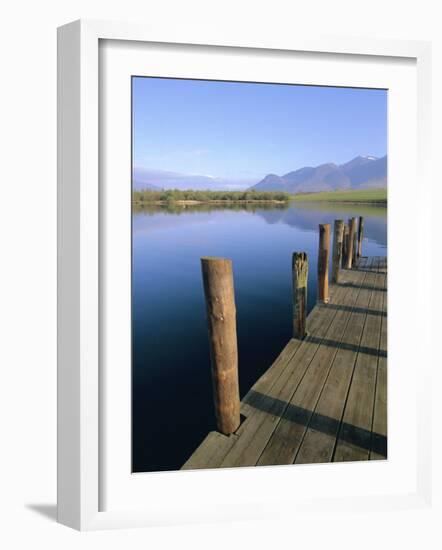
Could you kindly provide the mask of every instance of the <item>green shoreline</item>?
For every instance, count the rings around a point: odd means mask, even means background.
[[[338,204],[359,205],[357,204],[372,205],[376,205],[378,206],[387,205],[387,200],[348,200],[324,199],[308,200],[305,199],[301,200],[294,200],[294,202],[307,203],[319,203]]]
[[[137,206],[153,205],[169,205],[186,206],[210,204],[215,205],[268,204],[287,205],[291,202],[301,203],[328,203],[353,205],[362,204],[378,206],[387,206],[387,189],[363,189],[361,190],[343,190],[328,192],[302,193],[293,195],[285,192],[260,192],[252,191],[234,192],[178,190],[156,191],[134,191],[132,195],[132,203]]]
[[[365,190],[358,190],[338,191],[328,192],[306,193],[294,195],[293,200],[297,202],[321,202],[349,204],[362,204],[385,205],[387,204],[387,189],[369,189]]]
[[[206,200],[202,201],[192,200],[181,200],[159,201],[139,201],[133,200],[132,203],[137,206],[152,205],[164,205],[173,204],[186,206],[189,205],[189,206],[203,204],[257,204],[261,203],[266,204],[287,204],[290,202],[289,200],[285,201],[272,200],[258,199],[255,200],[251,199],[240,199],[236,200]]]

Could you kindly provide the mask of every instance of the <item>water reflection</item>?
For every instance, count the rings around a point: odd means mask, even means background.
[[[333,223],[334,219],[363,215],[365,219],[364,253],[368,255],[386,255],[387,223],[386,208],[363,205],[310,204],[292,203],[288,205],[249,204],[136,207],[133,212],[132,319],[133,364],[133,471],[152,471],[178,469],[215,424],[213,412],[206,316],[201,277],[200,258],[204,256],[224,256],[233,260],[238,336],[240,388],[242,396],[270,365],[291,336],[291,256],[294,251],[306,251],[309,257],[308,310],[314,306],[316,299],[316,284],[318,223]]]
[[[134,231],[166,225],[177,226],[196,223],[202,223],[209,220],[209,216],[199,216],[198,220],[193,219],[192,214],[231,212],[239,212],[256,214],[265,220],[269,225],[281,223],[306,231],[316,231],[320,223],[332,223],[334,219],[342,219],[346,221],[353,216],[365,216],[365,237],[370,240],[382,246],[387,246],[387,208],[383,206],[374,206],[367,204],[300,203],[293,202],[285,204],[218,204],[180,205],[173,203],[169,205],[148,205],[144,206],[134,205],[133,210],[134,217],[133,224]],[[173,220],[171,224],[165,224],[161,215],[173,215]],[[143,222],[143,216],[148,216],[154,218],[150,223]]]

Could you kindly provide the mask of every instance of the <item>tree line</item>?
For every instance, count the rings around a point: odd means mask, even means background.
[[[171,203],[179,201],[195,201],[202,202],[225,201],[235,202],[244,201],[272,201],[285,202],[290,200],[290,194],[282,191],[258,191],[254,190],[238,191],[207,191],[185,190],[172,189],[155,191],[157,190],[133,190],[133,202],[138,203],[147,203],[160,202]]]

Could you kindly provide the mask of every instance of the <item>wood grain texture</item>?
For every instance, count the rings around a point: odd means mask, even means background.
[[[328,273],[329,269],[329,260],[330,238],[330,224],[319,224],[319,239],[318,262],[318,275],[317,279],[318,291],[318,301],[325,303],[328,303],[329,299],[329,277]]]
[[[358,258],[362,256],[362,247],[364,228],[364,217],[360,216],[359,218],[358,225],[358,243],[357,256]]]
[[[380,343],[380,353],[378,359],[375,400],[373,416],[372,437],[370,455],[370,460],[385,460],[387,457],[387,426],[388,422],[387,413],[387,293],[385,292],[383,297],[382,320]],[[385,267],[380,264],[380,271],[385,273]],[[385,290],[387,287],[387,277],[385,277]]]
[[[371,446],[371,439],[375,393],[381,329],[382,315],[367,315],[356,361],[351,384],[348,395],[333,460],[340,461],[368,460]],[[375,277],[374,287],[373,295],[370,305],[375,312],[382,309],[384,287],[386,275],[378,272]]]
[[[241,412],[246,418],[233,435],[228,437],[212,431],[182,468],[226,467],[359,460],[377,460],[387,458],[387,266],[386,259],[377,257],[370,258],[360,257],[357,266],[352,269],[342,269],[339,283],[330,285],[330,300],[327,305],[318,303],[307,318],[307,335],[303,340],[291,339],[269,369],[256,382],[242,400]]]
[[[306,332],[307,300],[308,263],[308,258],[306,252],[294,252],[292,260],[292,276],[293,298],[293,338],[304,339]]]
[[[227,435],[234,432],[240,424],[240,407],[238,373],[238,359],[236,321],[236,314],[233,279],[232,263],[229,259],[206,257],[201,259],[202,272],[207,313],[211,361],[212,380],[214,404],[218,430],[222,433]]]
[[[343,268],[347,268],[348,255],[349,239],[349,228],[348,224],[344,224],[343,244],[342,253],[342,266]]]
[[[350,317],[346,332],[342,340],[321,395],[302,445],[295,461],[297,463],[305,463],[328,462],[332,460],[336,440],[341,425],[342,417],[352,377],[361,339],[365,325],[367,315],[374,292],[369,288],[374,282],[375,274],[369,272],[370,262],[366,266],[367,272],[364,282],[365,288],[361,289],[354,309]]]
[[[235,441],[236,437],[235,435],[226,436],[218,432],[210,432],[200,445],[182,467],[183,470],[190,470],[212,468],[217,468],[230,448],[232,447]]]
[[[349,313],[345,308],[337,311],[333,321],[328,328],[325,338],[310,363],[304,376],[283,413],[277,427],[268,442],[264,451],[256,464],[289,464],[293,462],[305,433],[338,349],[339,343],[345,333],[350,317]],[[354,287],[346,295],[341,304],[351,310],[357,301],[360,288]]]
[[[344,220],[335,220],[334,223],[333,246],[332,263],[332,272],[331,283],[337,283],[339,279],[339,273],[341,269],[342,265],[343,244],[344,232]]]
[[[346,266],[347,269],[351,269],[353,264],[354,246],[354,242],[356,231],[356,218],[352,217],[354,218],[349,219],[349,224],[348,222],[349,230],[347,243]]]

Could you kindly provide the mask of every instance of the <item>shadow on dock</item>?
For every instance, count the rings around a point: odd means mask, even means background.
[[[286,402],[252,390],[250,390],[244,400],[249,406],[291,422],[316,430],[333,437],[338,437],[348,443],[369,451],[372,451],[384,457],[387,457],[387,437],[338,420]]]
[[[356,285],[352,283],[349,283],[345,282],[347,283],[337,283],[337,287],[338,286],[349,288],[365,289],[367,290],[383,292],[387,292],[387,289],[378,287],[377,286],[364,284],[360,285]],[[361,270],[356,270],[359,271],[363,271]]]
[[[337,304],[330,303],[325,306],[329,309],[333,309],[339,311],[345,311],[364,314],[376,316],[387,317],[387,313],[383,311],[366,308],[357,307],[352,305],[352,306]]]
[[[313,343],[345,350],[363,354],[370,355],[376,357],[387,357],[387,352],[381,349],[368,347],[369,346],[362,346],[358,344],[351,344],[340,341],[309,335],[308,337],[308,341]]]

